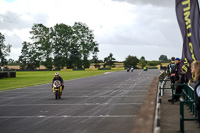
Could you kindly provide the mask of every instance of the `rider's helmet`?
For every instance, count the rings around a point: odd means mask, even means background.
[[[55,75],[56,79],[57,78],[59,77],[59,73],[56,72]]]

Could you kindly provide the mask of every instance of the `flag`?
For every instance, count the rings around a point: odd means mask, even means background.
[[[181,74],[186,74],[186,75],[190,80],[192,77],[191,71],[190,69],[190,65],[193,61],[200,60],[200,20],[199,7],[198,0],[176,0],[176,13],[179,26],[182,34],[183,42],[182,56],[181,61],[181,66],[180,64],[181,69],[180,70]]]

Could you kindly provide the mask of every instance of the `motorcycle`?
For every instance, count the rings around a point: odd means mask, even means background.
[[[55,95],[55,99],[58,100],[56,99],[61,99],[62,91],[62,86],[60,81],[59,80],[55,80],[53,84],[53,91]]]
[[[131,69],[127,68],[127,72],[129,72],[129,70]]]
[[[133,72],[134,68],[131,68],[131,72]]]

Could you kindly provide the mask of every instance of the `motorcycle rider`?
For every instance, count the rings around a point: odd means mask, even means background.
[[[52,81],[52,87],[53,89],[53,84],[55,80],[59,80],[61,82],[62,90],[64,90],[64,82],[62,78],[61,76],[60,78],[58,71],[57,73],[56,71],[55,76]]]
[[[127,71],[128,73],[130,69],[128,68],[130,67],[127,67]]]
[[[132,65],[131,70],[132,73],[134,69]]]

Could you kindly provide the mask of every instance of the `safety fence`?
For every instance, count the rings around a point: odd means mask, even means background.
[[[16,72],[0,72],[0,79],[7,78],[15,78],[16,76]]]
[[[154,131],[152,132],[156,133],[159,133],[160,131],[160,110],[161,96],[161,88],[164,88],[164,86],[166,82],[166,72],[162,72],[159,76],[158,80],[159,80],[157,88],[158,88],[157,97],[156,102],[157,100],[155,112],[154,123]]]
[[[186,84],[171,84],[171,86],[170,88],[166,88],[164,87],[167,81],[168,82],[167,76],[164,78],[159,78],[159,85],[160,83],[159,88],[159,97],[163,96],[164,94],[164,90],[167,89],[171,89],[172,95],[172,104],[174,104],[175,100],[175,96],[179,96],[181,97],[180,100],[180,132],[184,133],[184,121],[196,121],[198,120],[198,116],[197,112],[198,113],[196,109],[195,108],[195,104],[194,89],[190,86]],[[189,107],[189,110],[192,114],[193,117],[191,118],[185,118],[184,113],[184,108],[186,105],[188,109]],[[182,93],[180,94],[176,94],[175,92],[175,88],[176,86],[180,86],[184,87],[182,89]],[[160,99],[160,104],[161,102],[161,97]],[[162,77],[164,75],[163,73]]]
[[[196,121],[198,120],[198,116],[197,112],[198,113],[196,109],[195,108],[195,104],[194,89],[190,86],[186,84],[174,84],[170,85],[172,86],[172,104],[174,104],[175,98],[175,96],[179,96],[181,97],[180,100],[180,131],[183,133],[184,133],[184,121]],[[185,118],[184,113],[184,105],[185,105],[190,109],[188,110],[192,113],[193,117],[194,118]],[[184,87],[182,89],[182,93],[180,94],[175,94],[175,86],[180,86]]]
[[[196,109],[195,108],[195,104],[194,89],[190,86],[186,85],[182,85],[184,86],[182,92],[182,98],[180,98],[180,131],[183,133],[184,133],[184,121],[197,121],[198,119],[198,114],[196,113],[198,113]],[[184,115],[184,105],[186,105],[188,107],[190,111],[193,115],[193,117],[191,118],[185,118]]]

